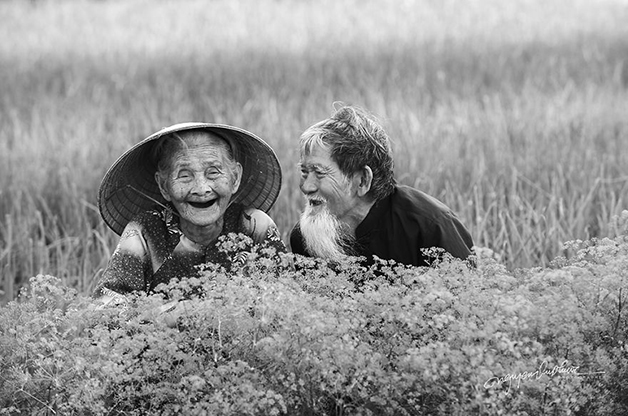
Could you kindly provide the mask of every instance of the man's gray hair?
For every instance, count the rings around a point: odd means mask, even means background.
[[[373,180],[368,195],[375,201],[385,198],[393,192],[395,184],[392,153],[389,139],[386,133],[375,117],[359,107],[346,105],[339,108],[330,118],[317,123],[310,127],[300,137],[300,150],[302,154],[309,154],[315,145],[329,150],[331,157],[338,165],[343,174],[350,176],[368,165],[373,173]]]

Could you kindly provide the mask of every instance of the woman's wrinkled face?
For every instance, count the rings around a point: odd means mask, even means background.
[[[162,196],[173,204],[179,214],[182,228],[186,226],[205,227],[213,225],[221,225],[221,221],[232,196],[238,189],[241,177],[242,169],[240,164],[230,158],[229,146],[224,140],[205,131],[192,131],[180,133],[182,143],[170,158],[166,172],[157,172],[156,177]]]

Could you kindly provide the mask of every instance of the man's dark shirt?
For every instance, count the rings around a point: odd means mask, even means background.
[[[377,202],[356,229],[356,255],[372,260],[373,255],[386,260],[391,259],[404,264],[419,266],[429,265],[428,259],[421,252],[422,248],[438,247],[442,248],[455,257],[465,259],[470,255],[473,242],[469,232],[450,209],[438,200],[422,192],[407,186],[396,186],[395,191],[389,196]],[[293,253],[310,256],[306,249],[298,222],[291,232],[290,242]]]

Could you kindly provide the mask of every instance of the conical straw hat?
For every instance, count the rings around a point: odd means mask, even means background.
[[[98,198],[99,210],[106,224],[120,236],[129,221],[139,213],[167,203],[163,198],[155,180],[157,166],[151,155],[153,147],[161,137],[171,133],[196,129],[205,129],[223,137],[227,137],[237,148],[237,158],[243,169],[240,187],[232,197],[232,202],[240,203],[246,207],[256,208],[266,212],[272,207],[278,196],[282,180],[281,168],[275,153],[269,145],[257,136],[243,129],[227,125],[208,123],[191,122],[177,124],[158,131],[135,145],[116,160],[106,173],[101,183]]]

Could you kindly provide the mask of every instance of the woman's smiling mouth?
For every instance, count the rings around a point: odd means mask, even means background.
[[[200,209],[205,209],[210,207],[216,203],[217,199],[214,199],[209,201],[203,202],[201,202],[187,201],[188,204],[195,208]]]

